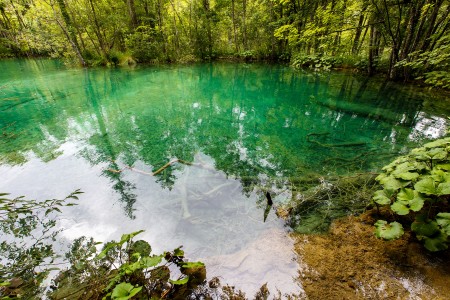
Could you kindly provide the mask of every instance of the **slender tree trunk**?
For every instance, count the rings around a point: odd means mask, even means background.
[[[128,14],[129,12],[130,22],[130,28],[134,30],[137,27],[138,23],[136,15],[135,6],[134,0],[127,0]]]
[[[246,51],[248,50],[247,37],[246,18],[247,0],[243,0],[243,5],[242,30],[243,43],[244,51]]]
[[[158,0],[157,5],[158,18],[159,30],[160,30],[163,41],[163,51],[164,55],[168,60],[167,49],[167,44],[165,36],[163,30],[163,25],[162,6],[162,0]]]
[[[18,20],[19,25],[21,29],[24,28],[26,28],[26,26],[24,22],[22,17],[15,6],[13,1],[11,0],[10,1],[10,3],[13,8],[15,14]]]
[[[62,30],[64,34],[68,40],[77,56],[79,61],[82,66],[85,66],[86,64],[80,50],[73,26],[66,7],[64,0],[57,0],[58,5],[64,20],[66,26],[64,27],[59,21],[53,6],[52,7],[53,10],[55,15],[55,18],[58,24]]]
[[[104,40],[102,34],[100,26],[98,22],[96,11],[94,6],[92,0],[89,0],[90,5],[93,16],[94,25],[95,30],[94,31],[97,37],[100,47],[100,49],[103,54],[106,59],[108,55],[107,54],[108,52],[106,48]]]
[[[207,45],[208,51],[208,55],[211,60],[212,56],[213,48],[212,41],[212,37],[211,18],[210,4],[209,0],[203,0],[203,8],[206,14],[206,22],[207,38],[208,40]]]
[[[231,0],[232,8],[232,16],[233,30],[234,40],[235,48],[235,52],[238,53],[239,51],[239,47],[237,39],[237,30],[236,26],[235,11],[235,0]],[[273,5],[272,2],[271,3],[270,1],[271,5]]]
[[[380,32],[375,25],[371,24],[370,27],[369,51],[368,73],[369,75],[370,76],[374,74],[376,69],[375,63],[378,58],[379,54],[379,49],[381,38],[381,34]]]
[[[437,17],[439,13],[440,8],[442,5],[444,0],[436,0],[434,6],[432,13],[430,17],[429,25],[426,32],[425,32],[421,48],[422,51],[425,51],[429,49],[431,38]]]
[[[358,25],[356,29],[353,44],[352,49],[352,53],[353,55],[357,55],[359,51],[359,47],[361,35],[363,30],[363,26],[365,22],[365,14],[364,14],[368,6],[368,3],[365,3],[365,6],[362,8],[358,23]],[[366,26],[366,30],[367,32],[367,28]]]

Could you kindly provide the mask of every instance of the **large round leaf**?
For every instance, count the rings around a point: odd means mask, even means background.
[[[436,148],[428,151],[429,156],[433,159],[436,160],[442,160],[446,158],[448,154],[446,150],[443,148]]]
[[[420,176],[418,173],[414,172],[393,172],[392,175],[396,178],[408,181],[412,181],[416,180]]]
[[[429,148],[441,147],[446,145],[450,144],[450,138],[443,138],[445,139],[441,139],[425,144],[424,147]]]
[[[437,187],[433,178],[429,176],[427,176],[417,182],[414,186],[415,190],[421,193],[429,195],[438,195],[438,192]]]
[[[383,186],[386,189],[390,190],[395,191],[403,187],[403,183],[399,180],[393,177],[394,176],[388,176],[390,177],[383,178],[380,182]]]
[[[426,218],[427,217],[418,216],[415,221],[411,224],[411,229],[418,235],[423,236],[430,237],[439,232],[439,228],[437,223],[436,222]]]
[[[411,210],[416,212],[421,210],[424,204],[424,199],[419,192],[416,191],[408,188],[405,188],[400,191],[397,196],[397,200]]]
[[[374,202],[375,202],[380,205],[387,205],[391,204],[391,200],[390,197],[391,197],[393,193],[391,191],[384,189],[382,190],[376,191],[373,198]]]
[[[375,224],[376,230],[375,229],[375,234],[378,238],[382,238],[387,240],[391,240],[396,239],[403,235],[405,233],[401,224],[397,222],[393,222],[389,224],[388,225],[387,221],[382,220],[378,220]]]
[[[127,300],[131,298],[141,291],[142,287],[134,287],[133,285],[124,282],[119,284],[113,289],[111,296],[111,299],[120,300]]]
[[[446,234],[450,236],[450,213],[438,213],[436,217],[436,221],[439,226],[440,226],[442,231],[446,233]]]
[[[391,206],[391,208],[396,214],[401,215],[407,215],[409,212],[409,208],[404,204],[398,201],[395,201]]]
[[[438,185],[437,190],[438,195],[450,195],[450,182],[443,182]]]
[[[442,233],[440,233],[432,237],[424,237],[424,245],[426,249],[433,252],[445,250],[448,248],[447,241],[447,235]]]

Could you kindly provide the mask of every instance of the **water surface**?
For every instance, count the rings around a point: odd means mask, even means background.
[[[92,236],[99,241],[106,241],[131,231],[146,229],[142,237],[148,240],[157,253],[183,245],[188,257],[207,263],[208,277],[217,276],[252,295],[265,281],[284,292],[297,292],[301,289],[293,282],[298,266],[292,251],[292,241],[287,237],[288,227],[270,211],[265,222],[266,192],[272,193],[275,204],[288,201],[293,196],[290,187],[292,180],[319,174],[323,176],[377,170],[394,157],[425,141],[445,134],[450,107],[448,99],[410,87],[343,73],[314,74],[295,71],[286,66],[230,64],[202,64],[187,66],[81,69],[66,68],[59,61],[43,60],[12,60],[0,62],[0,134],[0,191],[39,199],[63,197],[78,188],[85,192],[77,206],[64,211],[61,224],[66,230],[60,235],[68,240],[84,235]],[[150,175],[175,159],[183,161],[173,163],[155,176]]]

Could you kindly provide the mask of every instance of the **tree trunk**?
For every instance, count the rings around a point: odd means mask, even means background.
[[[94,31],[97,37],[100,47],[100,49],[103,54],[106,59],[107,57],[107,53],[108,53],[106,48],[105,45],[101,31],[100,25],[99,25],[97,17],[95,8],[93,4],[92,0],[89,0],[90,5],[93,15],[94,26],[95,30]]]
[[[246,12],[247,0],[243,0],[243,14],[242,27],[243,43],[244,51],[246,51],[248,50],[247,39],[246,19]]]
[[[363,26],[365,22],[365,17],[364,13],[366,10],[368,6],[367,2],[363,8],[362,8],[358,23],[358,25],[355,32],[355,35],[352,48],[352,54],[356,56],[359,51],[359,43],[363,29]]]
[[[64,20],[66,27],[66,28],[59,22],[55,11],[54,11],[56,20],[72,47],[77,56],[79,61],[82,66],[86,66],[86,62],[85,62],[80,50],[78,43],[72,24],[71,20],[67,11],[67,9],[64,0],[57,0],[57,2]],[[54,9],[52,5],[52,7],[53,11]]]
[[[136,15],[135,6],[134,0],[127,0],[128,14],[129,12],[130,22],[130,28],[134,30],[137,27],[138,23]]]
[[[237,30],[236,26],[235,11],[235,0],[231,0],[232,8],[232,16],[233,30],[234,40],[235,48],[235,52],[238,53],[239,51],[239,47],[237,39]],[[270,1],[271,5],[273,5],[272,2],[271,3]]]
[[[369,51],[368,73],[370,77],[371,76],[375,73],[376,67],[375,63],[378,58],[379,54],[379,48],[381,40],[381,34],[380,32],[375,25],[371,24],[370,27]]]
[[[422,51],[425,51],[429,49],[431,38],[435,24],[440,8],[441,7],[444,0],[436,0],[432,13],[430,17],[429,25],[426,32],[425,33],[421,48]]]

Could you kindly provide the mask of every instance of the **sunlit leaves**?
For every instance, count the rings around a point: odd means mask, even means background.
[[[450,231],[450,213],[440,211],[446,203],[447,195],[450,195],[450,175],[449,150],[450,138],[444,138],[427,144],[423,147],[412,150],[410,154],[399,158],[383,168],[383,172],[375,178],[383,185],[383,190],[378,191],[374,194],[373,201],[378,205],[390,205],[390,209],[397,215],[404,216],[411,214],[416,214],[416,219],[411,225],[411,230],[416,234],[417,238],[423,241],[425,247],[430,251],[439,251],[447,248],[448,238]],[[375,224],[377,236],[387,239],[395,235],[397,226],[380,220]]]
[[[402,181],[401,181],[397,179],[392,176],[388,176],[390,177],[383,178],[380,182],[384,187],[385,189],[393,191],[397,190],[403,187]]]
[[[392,190],[384,189],[375,192],[373,199],[377,204],[382,205],[387,205],[391,204],[391,198],[393,194]]]
[[[182,264],[182,267],[185,268],[200,268],[205,266],[204,263],[200,262],[186,262]]]
[[[173,280],[169,279],[169,282],[175,285],[182,285],[187,283],[189,279],[189,277],[187,276],[183,278],[178,280]]]
[[[141,291],[142,287],[135,287],[132,285],[128,283],[119,283],[113,290],[111,294],[111,299],[118,300],[127,300],[133,297],[138,293]]]
[[[393,222],[388,224],[387,221],[382,220],[378,220],[375,224],[376,229],[375,233],[378,238],[382,238],[386,240],[391,240],[396,239],[403,235],[405,233],[401,224],[397,222]]]
[[[424,177],[423,179],[417,182],[414,186],[415,190],[421,193],[423,193],[429,195],[436,195],[438,194],[437,189],[435,182],[432,177]]]
[[[447,243],[448,239],[447,235],[444,234],[440,232],[438,234],[432,237],[423,236],[422,238],[424,241],[424,245],[426,249],[432,252],[446,250],[448,247]]]
[[[450,236],[450,213],[438,213],[436,219],[437,224],[441,227],[442,231],[449,236]]]
[[[407,215],[411,210],[416,212],[421,210],[424,204],[424,199],[417,191],[410,189],[405,188],[401,190],[398,194],[395,203],[391,205],[391,209],[399,215]]]

